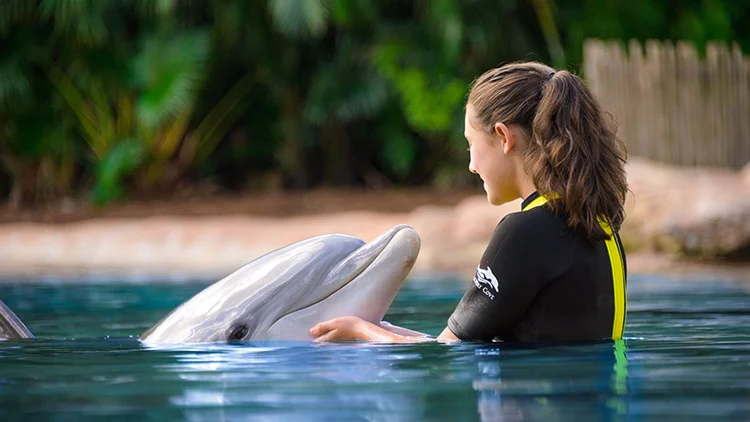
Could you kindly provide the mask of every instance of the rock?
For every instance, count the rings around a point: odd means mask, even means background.
[[[744,165],[740,172],[742,181],[743,181],[746,186],[750,186],[750,161]]]
[[[682,253],[705,257],[714,257],[729,256],[739,254],[744,249],[750,246],[750,198],[745,197],[744,201],[738,200],[728,204],[716,203],[708,203],[701,207],[696,207],[680,216],[665,228],[668,238],[676,244]]]
[[[630,245],[636,247],[709,258],[733,255],[750,246],[750,184],[744,183],[742,173],[726,169],[700,168],[679,168],[635,158],[626,165],[631,193],[626,204],[627,217],[621,233],[627,247],[629,238],[636,241]]]

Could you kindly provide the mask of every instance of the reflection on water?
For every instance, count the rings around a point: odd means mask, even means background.
[[[234,409],[232,414],[257,417],[264,416],[287,419],[300,414],[300,409],[305,409],[305,419],[331,420],[332,418],[382,420],[382,415],[387,415],[387,420],[418,420],[424,412],[423,401],[404,393],[400,388],[388,388],[388,384],[408,381],[422,376],[397,369],[391,362],[403,359],[419,359],[418,354],[391,353],[379,347],[359,346],[335,346],[300,344],[281,344],[271,344],[212,351],[180,354],[176,362],[159,369],[174,373],[188,384],[199,384],[194,388],[189,388],[169,398],[171,404],[185,409],[185,415],[192,419],[222,419],[227,408]]]
[[[588,345],[549,347],[533,359],[527,359],[513,355],[500,348],[477,349],[479,376],[471,383],[478,394],[478,412],[482,420],[543,420],[548,421],[569,420],[580,415],[587,415],[598,420],[621,420],[627,414],[628,366],[625,340]]]
[[[717,281],[678,283],[662,278],[631,278],[629,309],[625,341],[540,347],[466,343],[450,344],[383,345],[356,343],[331,345],[302,342],[257,342],[246,344],[144,346],[136,336],[203,285],[0,285],[0,295],[39,338],[33,341],[0,342],[0,420],[108,418],[131,420],[174,418],[199,421],[236,420],[354,420],[397,421],[428,420],[578,420],[750,420],[750,295],[740,285]],[[409,280],[387,316],[389,322],[437,334],[462,293],[463,283],[457,280],[431,277]]]

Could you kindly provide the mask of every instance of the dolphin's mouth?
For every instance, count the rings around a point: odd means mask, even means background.
[[[355,250],[332,269],[320,287],[315,289],[314,300],[309,301],[279,316],[273,324],[293,314],[306,311],[330,299],[343,290],[354,288],[360,288],[373,294],[369,295],[360,295],[368,299],[355,300],[351,303],[352,311],[359,311],[363,307],[371,307],[378,309],[370,319],[380,319],[390,305],[416,259],[419,247],[419,238],[415,231],[408,225],[399,225],[384,233],[372,241]],[[370,283],[366,273],[378,272],[378,283]],[[387,265],[381,266],[377,263],[387,261]],[[368,316],[374,312],[365,312],[363,316]],[[353,285],[360,280],[364,281],[358,285]],[[358,306],[356,302],[366,302]]]
[[[413,230],[409,225],[398,225],[383,233],[375,239],[358,248],[348,255],[331,270],[326,278],[316,290],[316,300],[307,302],[279,316],[280,319],[289,314],[296,312],[323,302],[331,296],[345,287],[355,280],[373,264],[392,243],[398,234],[404,230]]]

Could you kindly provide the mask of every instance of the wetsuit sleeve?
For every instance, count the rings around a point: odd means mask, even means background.
[[[479,340],[488,341],[507,336],[521,320],[525,312],[534,298],[545,283],[545,259],[544,242],[536,236],[538,232],[525,216],[509,215],[497,226],[490,242],[482,257],[472,283],[448,321],[448,328],[461,340]]]

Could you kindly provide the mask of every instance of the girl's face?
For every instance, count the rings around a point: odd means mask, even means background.
[[[509,154],[511,148],[505,140],[504,136],[495,132],[489,133],[477,127],[471,106],[468,106],[465,117],[465,136],[469,144],[470,158],[469,171],[478,175],[483,181],[488,200],[492,205],[499,205],[516,199],[519,195],[516,188],[515,165]]]

